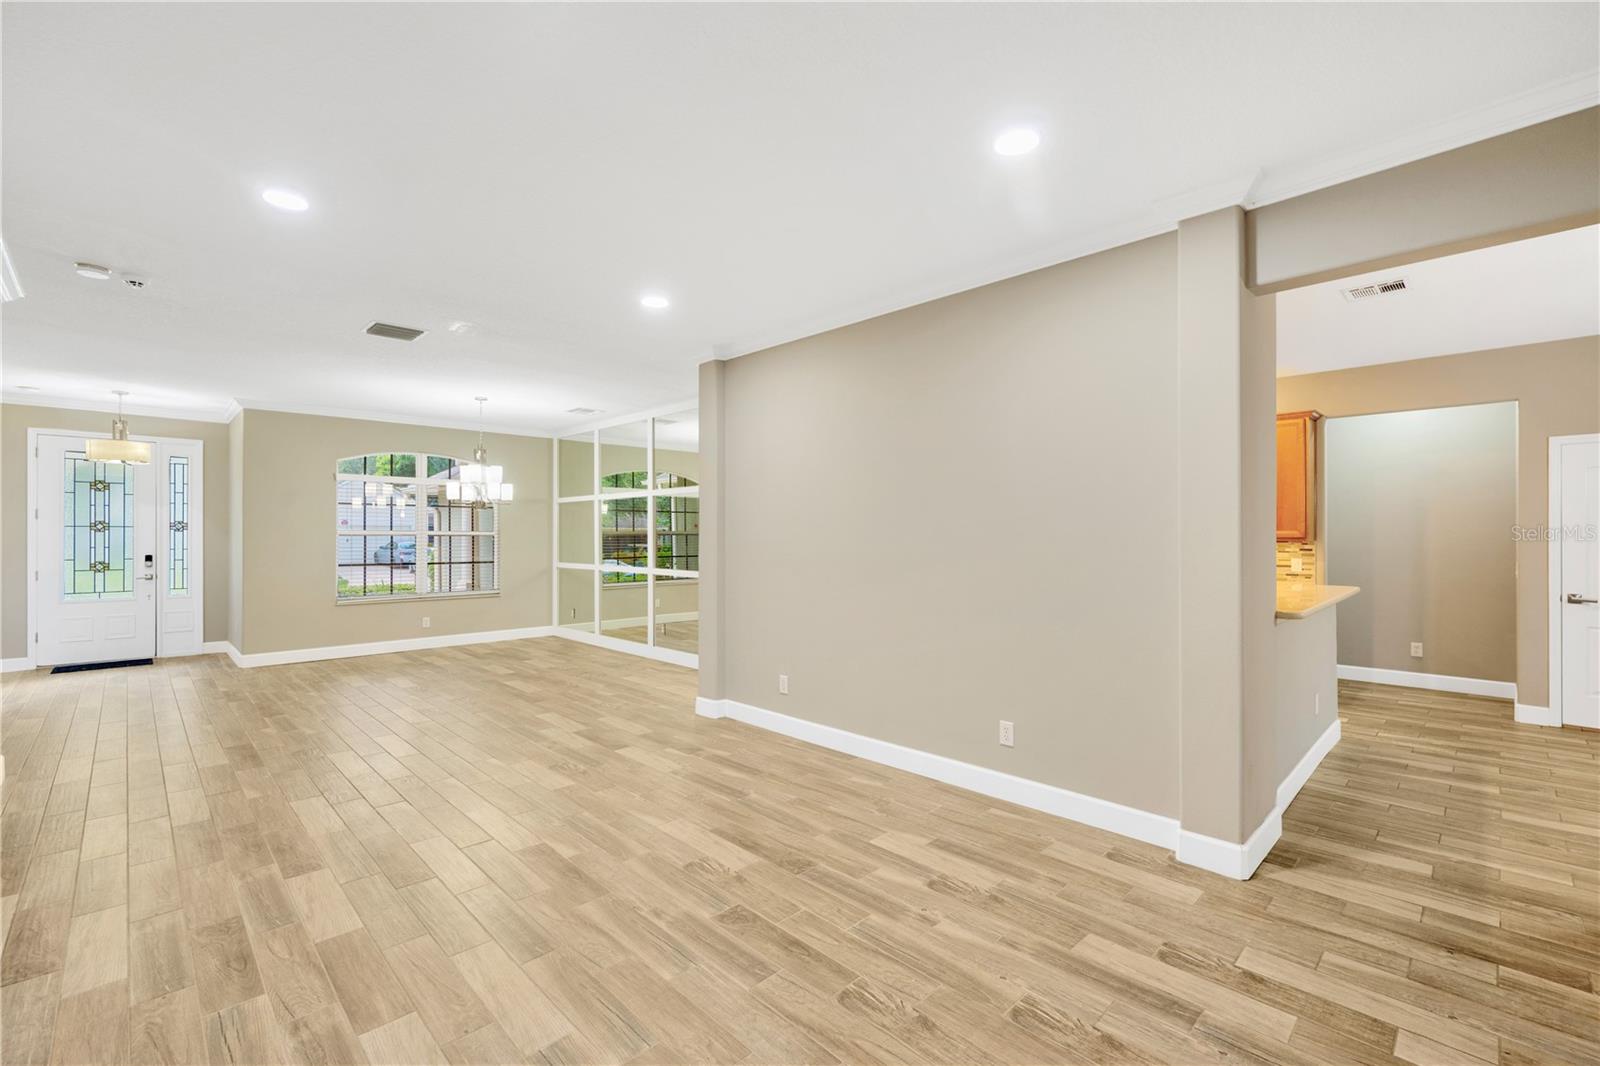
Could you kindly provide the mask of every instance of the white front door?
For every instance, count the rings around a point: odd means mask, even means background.
[[[37,439],[36,666],[90,663],[154,657],[156,649],[157,560],[156,507],[158,466],[89,462],[85,457],[83,436],[40,435]]]
[[[1551,635],[1552,642],[1559,639],[1562,724],[1600,728],[1600,602],[1600,518],[1600,440],[1562,442],[1558,450],[1561,492],[1559,543],[1560,576],[1556,583],[1561,633]]]

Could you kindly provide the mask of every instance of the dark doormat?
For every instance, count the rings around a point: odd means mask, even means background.
[[[56,666],[51,670],[52,674],[127,667],[152,665],[153,661],[150,657],[138,659],[84,664],[76,664]]]

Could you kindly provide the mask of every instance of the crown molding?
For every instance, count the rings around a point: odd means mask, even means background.
[[[400,413],[304,404],[294,404],[238,398],[232,402],[240,413],[251,410],[332,418],[338,418],[431,428],[462,430],[476,433],[481,428],[484,432],[515,436],[551,438],[562,435],[543,427],[488,421],[479,424],[475,419],[447,419],[425,418]]]
[[[115,401],[110,401],[6,388],[0,391],[0,402],[7,404],[116,414],[118,407]],[[123,410],[127,415],[210,423],[223,423],[229,420],[225,415],[225,409],[216,406],[188,408],[142,403],[124,403]]]
[[[151,404],[125,403],[122,408],[127,415],[208,423],[229,424],[247,409],[321,417],[343,418],[403,425],[477,432],[480,427],[474,420],[422,419],[400,413],[277,403],[235,398],[220,406],[184,408]],[[0,390],[0,402],[29,406],[109,413],[117,412],[116,402],[11,389]],[[485,422],[482,427],[485,432],[516,436],[552,438],[558,435],[542,428],[501,423]]]
[[[1244,206],[1253,208],[1279,202],[1589,108],[1600,105],[1600,68],[1546,84],[1428,126],[1417,128],[1402,136],[1302,166],[1285,168],[1266,174]]]

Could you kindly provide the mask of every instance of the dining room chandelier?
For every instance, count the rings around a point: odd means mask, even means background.
[[[488,397],[475,397],[479,407],[479,422],[478,441],[473,453],[474,462],[462,465],[459,478],[446,482],[446,498],[453,502],[462,502],[480,508],[514,500],[514,485],[504,480],[502,466],[488,464],[488,455],[483,436],[483,409]]]

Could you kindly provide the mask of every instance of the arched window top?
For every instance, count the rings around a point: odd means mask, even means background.
[[[646,471],[636,470],[603,475],[600,482],[602,491],[612,491],[630,489],[645,490],[648,486],[648,476]],[[665,471],[657,471],[655,489],[660,490],[696,487],[698,482],[685,476]]]
[[[336,463],[336,474],[343,476],[387,477],[430,480],[451,480],[460,478],[462,467],[470,461],[458,457],[434,454],[401,452],[385,452],[343,458]]]

